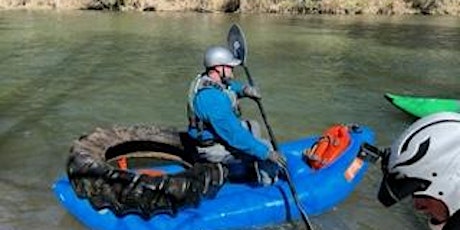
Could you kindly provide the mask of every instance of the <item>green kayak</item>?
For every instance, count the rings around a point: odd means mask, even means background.
[[[423,117],[434,113],[447,111],[452,112],[460,112],[460,100],[455,99],[451,99],[431,98],[425,97],[407,96],[391,94],[388,93],[384,95],[387,100],[398,108],[407,113],[414,116],[419,117]]]

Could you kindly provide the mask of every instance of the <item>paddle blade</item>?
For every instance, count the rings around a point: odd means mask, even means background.
[[[243,66],[244,65],[247,55],[247,50],[245,37],[243,32],[240,26],[236,24],[233,24],[230,29],[228,33],[227,39],[229,50],[233,53],[234,57],[242,61]]]

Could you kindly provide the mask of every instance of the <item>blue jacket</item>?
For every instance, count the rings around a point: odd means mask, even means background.
[[[204,129],[201,134],[203,139],[221,140],[226,144],[245,153],[253,156],[261,160],[267,160],[269,153],[269,149],[267,145],[255,138],[251,132],[242,126],[241,122],[236,113],[231,97],[221,88],[214,86],[208,86],[200,88],[195,94],[191,102],[193,105],[193,111],[196,117],[204,123],[205,125]],[[228,89],[234,92],[240,98],[243,94],[243,84],[233,80],[229,85]],[[189,135],[192,137],[197,138],[198,132],[197,128],[189,127]]]

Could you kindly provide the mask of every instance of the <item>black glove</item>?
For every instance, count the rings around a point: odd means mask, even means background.
[[[274,150],[270,151],[268,159],[273,162],[277,164],[280,167],[284,169],[288,168],[287,167],[287,161],[285,156],[281,153],[277,151],[272,151]]]
[[[244,96],[248,97],[252,99],[261,99],[261,96],[259,90],[255,87],[251,87],[253,86],[246,85],[245,87],[244,85],[243,92]]]

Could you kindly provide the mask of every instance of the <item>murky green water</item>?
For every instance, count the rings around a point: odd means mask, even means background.
[[[105,127],[115,124],[153,123],[183,127],[186,123],[185,107],[188,82],[201,70],[202,54],[207,45],[225,43],[226,34],[231,23],[236,22],[242,26],[247,36],[249,52],[247,64],[264,97],[264,106],[277,139],[283,141],[318,133],[333,123],[357,123],[369,125],[376,131],[378,145],[388,145],[413,119],[391,106],[382,96],[386,92],[449,98],[460,98],[460,20],[455,18],[417,17],[360,17],[314,16],[296,17],[269,15],[240,15],[206,14],[69,12],[47,12],[5,11],[0,14],[0,229],[85,229],[61,208],[50,189],[54,179],[64,173],[65,162],[72,140],[98,126]],[[425,229],[424,220],[413,213],[412,208],[400,205],[386,211],[375,199],[380,173],[374,166],[359,187],[347,201],[325,215],[313,218],[313,222],[325,229],[347,229],[372,230],[395,229]],[[244,103],[243,111],[248,116],[259,118],[255,104]],[[290,225],[270,227],[270,229],[293,229]]]

